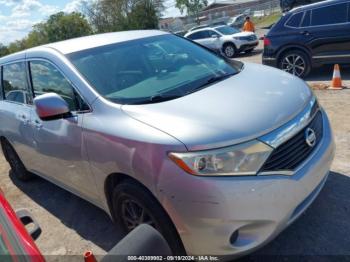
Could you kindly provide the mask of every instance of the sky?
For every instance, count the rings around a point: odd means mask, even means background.
[[[67,13],[81,10],[84,0],[0,0],[0,43],[5,44],[5,45],[15,40],[19,40],[26,36],[34,24],[38,23],[48,18],[52,14],[61,11],[67,12]],[[174,0],[165,0],[165,4],[166,10],[163,15],[165,17],[180,15],[180,12],[175,7]]]

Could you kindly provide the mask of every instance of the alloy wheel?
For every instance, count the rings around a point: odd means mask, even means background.
[[[305,72],[306,66],[306,62],[305,64],[304,58],[299,55],[295,54],[291,54],[284,57],[284,58],[281,65],[281,69],[284,71],[297,76],[301,76]]]
[[[234,56],[235,52],[234,47],[232,45],[228,45],[226,46],[224,51],[226,56],[230,58]]]
[[[155,220],[148,210],[139,202],[137,200],[130,198],[125,198],[121,204],[122,212],[122,218],[123,222],[128,229],[130,231],[137,227],[138,225],[143,224],[147,224],[157,229],[158,229],[157,222],[156,224]]]

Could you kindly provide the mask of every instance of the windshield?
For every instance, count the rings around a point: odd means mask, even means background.
[[[230,35],[238,33],[240,33],[240,31],[239,30],[229,26],[221,26],[223,27],[219,27],[215,28],[216,30],[225,35]]]
[[[189,41],[174,35],[166,35],[151,37],[114,44],[81,51],[67,55],[69,59],[96,90],[100,94],[107,99],[120,104],[138,104],[165,101],[162,98],[174,99],[198,90],[212,83],[223,79],[239,72],[239,66],[229,63],[207,50]]]

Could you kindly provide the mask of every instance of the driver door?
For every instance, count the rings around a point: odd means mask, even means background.
[[[83,145],[83,134],[82,125],[84,113],[88,112],[88,108],[71,84],[52,63],[42,60],[34,60],[29,62],[29,67],[31,76],[31,80],[34,93],[34,97],[45,93],[52,92],[61,96],[67,103],[72,113],[71,117],[63,119],[44,121],[40,119],[34,110],[32,111],[31,120],[33,128],[33,137],[36,153],[32,161],[32,167],[33,171],[46,177],[56,183],[61,184],[75,191],[86,196],[90,196],[96,194],[93,187],[94,183],[87,164],[87,159]]]

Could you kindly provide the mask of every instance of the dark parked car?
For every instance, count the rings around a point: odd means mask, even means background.
[[[273,66],[298,76],[303,77],[307,75],[313,67],[328,64],[345,64],[350,63],[350,0],[331,0],[312,4],[294,9],[287,13],[273,26],[264,39],[263,64]]]
[[[285,12],[286,12],[298,6],[309,4],[322,1],[324,0],[280,0],[280,6],[282,11]]]

